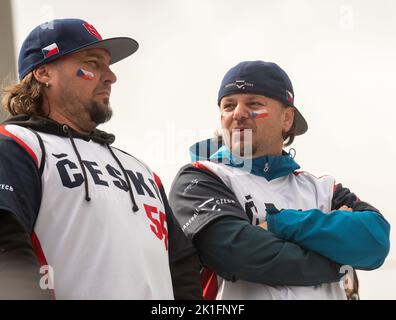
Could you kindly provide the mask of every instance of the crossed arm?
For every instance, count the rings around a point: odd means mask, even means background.
[[[233,193],[217,176],[203,170],[191,166],[187,166],[181,169],[172,186],[169,199],[174,214],[183,231],[194,245],[195,253],[172,261],[173,272],[179,276],[174,281],[186,287],[185,283],[191,281],[193,272],[184,280],[179,281],[188,270],[195,269],[195,274],[199,273],[200,266],[192,256],[198,256],[201,264],[213,270],[226,280],[235,281],[239,279],[252,282],[275,286],[280,285],[296,285],[309,286],[338,281],[342,275],[338,264],[321,255],[306,249],[291,241],[286,241],[272,232],[263,230],[257,226],[251,225],[246,214]],[[212,205],[200,206],[204,203],[218,200],[220,204],[217,208],[222,210],[211,210]]]
[[[389,225],[376,209],[360,201],[351,193],[340,185],[333,196],[333,213],[329,215],[317,210],[304,212],[293,210],[282,210],[268,219],[269,231],[264,231],[258,227],[250,224],[242,207],[237,202],[226,205],[214,218],[213,212],[202,210],[196,216],[193,211],[200,204],[212,198],[227,199],[236,199],[233,193],[219,178],[208,172],[189,166],[182,168],[175,180],[170,193],[170,203],[177,220],[196,248],[196,253],[182,259],[175,259],[172,263],[173,272],[179,271],[177,281],[186,288],[188,280],[183,283],[181,270],[185,268],[191,271],[189,279],[198,278],[200,267],[196,265],[200,259],[201,264],[208,267],[227,280],[234,281],[238,279],[270,285],[315,285],[338,281],[341,277],[339,264],[347,264],[364,269],[373,269],[382,264],[389,248]],[[365,239],[371,237],[372,250],[364,251],[365,245],[360,245],[349,236],[349,232],[354,234],[361,232],[360,238]],[[290,226],[286,223],[289,217],[294,217],[300,224]],[[191,181],[199,181],[193,188],[189,188]],[[372,223],[377,223],[377,227],[372,234]],[[323,244],[327,242],[332,249],[328,250]],[[309,232],[310,226],[309,221],[315,228]],[[353,252],[358,247],[358,253]],[[329,223],[332,228],[328,231]],[[187,261],[191,262],[186,268]]]
[[[267,214],[267,229],[281,238],[298,244],[305,249],[314,251],[342,265],[349,265],[356,269],[371,270],[378,268],[383,264],[389,251],[390,244],[389,240],[390,226],[377,209],[359,199],[347,189],[338,184],[335,189],[332,206],[333,212],[325,213],[317,209],[302,211],[288,209],[273,213]]]

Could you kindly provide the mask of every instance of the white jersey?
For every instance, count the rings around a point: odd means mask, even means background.
[[[266,221],[266,204],[271,203],[277,208],[282,208],[308,210],[312,208],[317,208],[324,212],[330,213],[334,182],[334,178],[327,176],[317,178],[307,172],[301,172],[297,174],[290,174],[270,181],[237,168],[209,161],[199,161],[199,163],[217,175],[234,193],[243,208],[249,201],[254,203],[253,219],[254,225]],[[240,280],[233,282],[218,277],[218,285],[217,300],[236,299],[247,299],[251,300],[262,299],[346,299],[345,291],[339,282],[314,286],[280,286],[274,287]]]
[[[34,217],[27,217],[25,208],[21,209],[25,219],[31,223],[33,244],[42,264],[47,264],[53,272],[53,284],[56,299],[173,299],[172,285],[169,267],[166,212],[160,190],[160,181],[147,166],[133,157],[114,148],[112,150],[125,169],[131,182],[133,192],[139,211],[133,212],[127,184],[120,167],[105,145],[82,139],[74,139],[76,147],[86,168],[90,201],[85,200],[84,177],[75,151],[68,137],[64,137],[38,132],[44,144],[45,155],[35,133],[28,129],[15,125],[6,125],[1,128],[1,134],[13,140],[29,154],[38,167],[43,164],[41,178],[41,199],[37,199],[40,208]],[[13,189],[16,193],[19,186],[13,185]],[[25,179],[36,179],[27,175]]]

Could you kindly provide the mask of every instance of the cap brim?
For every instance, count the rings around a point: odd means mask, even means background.
[[[75,52],[78,51],[96,48],[104,49],[108,51],[111,57],[110,64],[113,64],[131,55],[137,51],[139,44],[134,39],[126,37],[118,37],[116,38],[111,38],[99,41],[77,49]]]
[[[296,107],[294,107],[295,109],[295,134],[297,135],[301,135],[305,133],[308,129],[308,126],[306,121],[302,115]]]

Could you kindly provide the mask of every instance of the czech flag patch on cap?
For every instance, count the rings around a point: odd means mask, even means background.
[[[44,58],[48,58],[55,54],[59,53],[59,49],[56,43],[54,43],[50,45],[42,49],[42,50],[44,57]]]

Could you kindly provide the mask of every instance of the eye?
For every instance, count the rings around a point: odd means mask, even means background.
[[[224,104],[221,109],[223,110],[227,110],[228,111],[234,109],[235,109],[235,104],[229,103],[225,104]]]
[[[262,107],[260,106],[265,106],[265,104],[258,101],[253,101],[249,103],[249,106],[253,106],[253,107],[257,106]]]
[[[87,63],[93,67],[96,68],[100,65],[99,64],[97,60],[87,60],[86,63]]]

